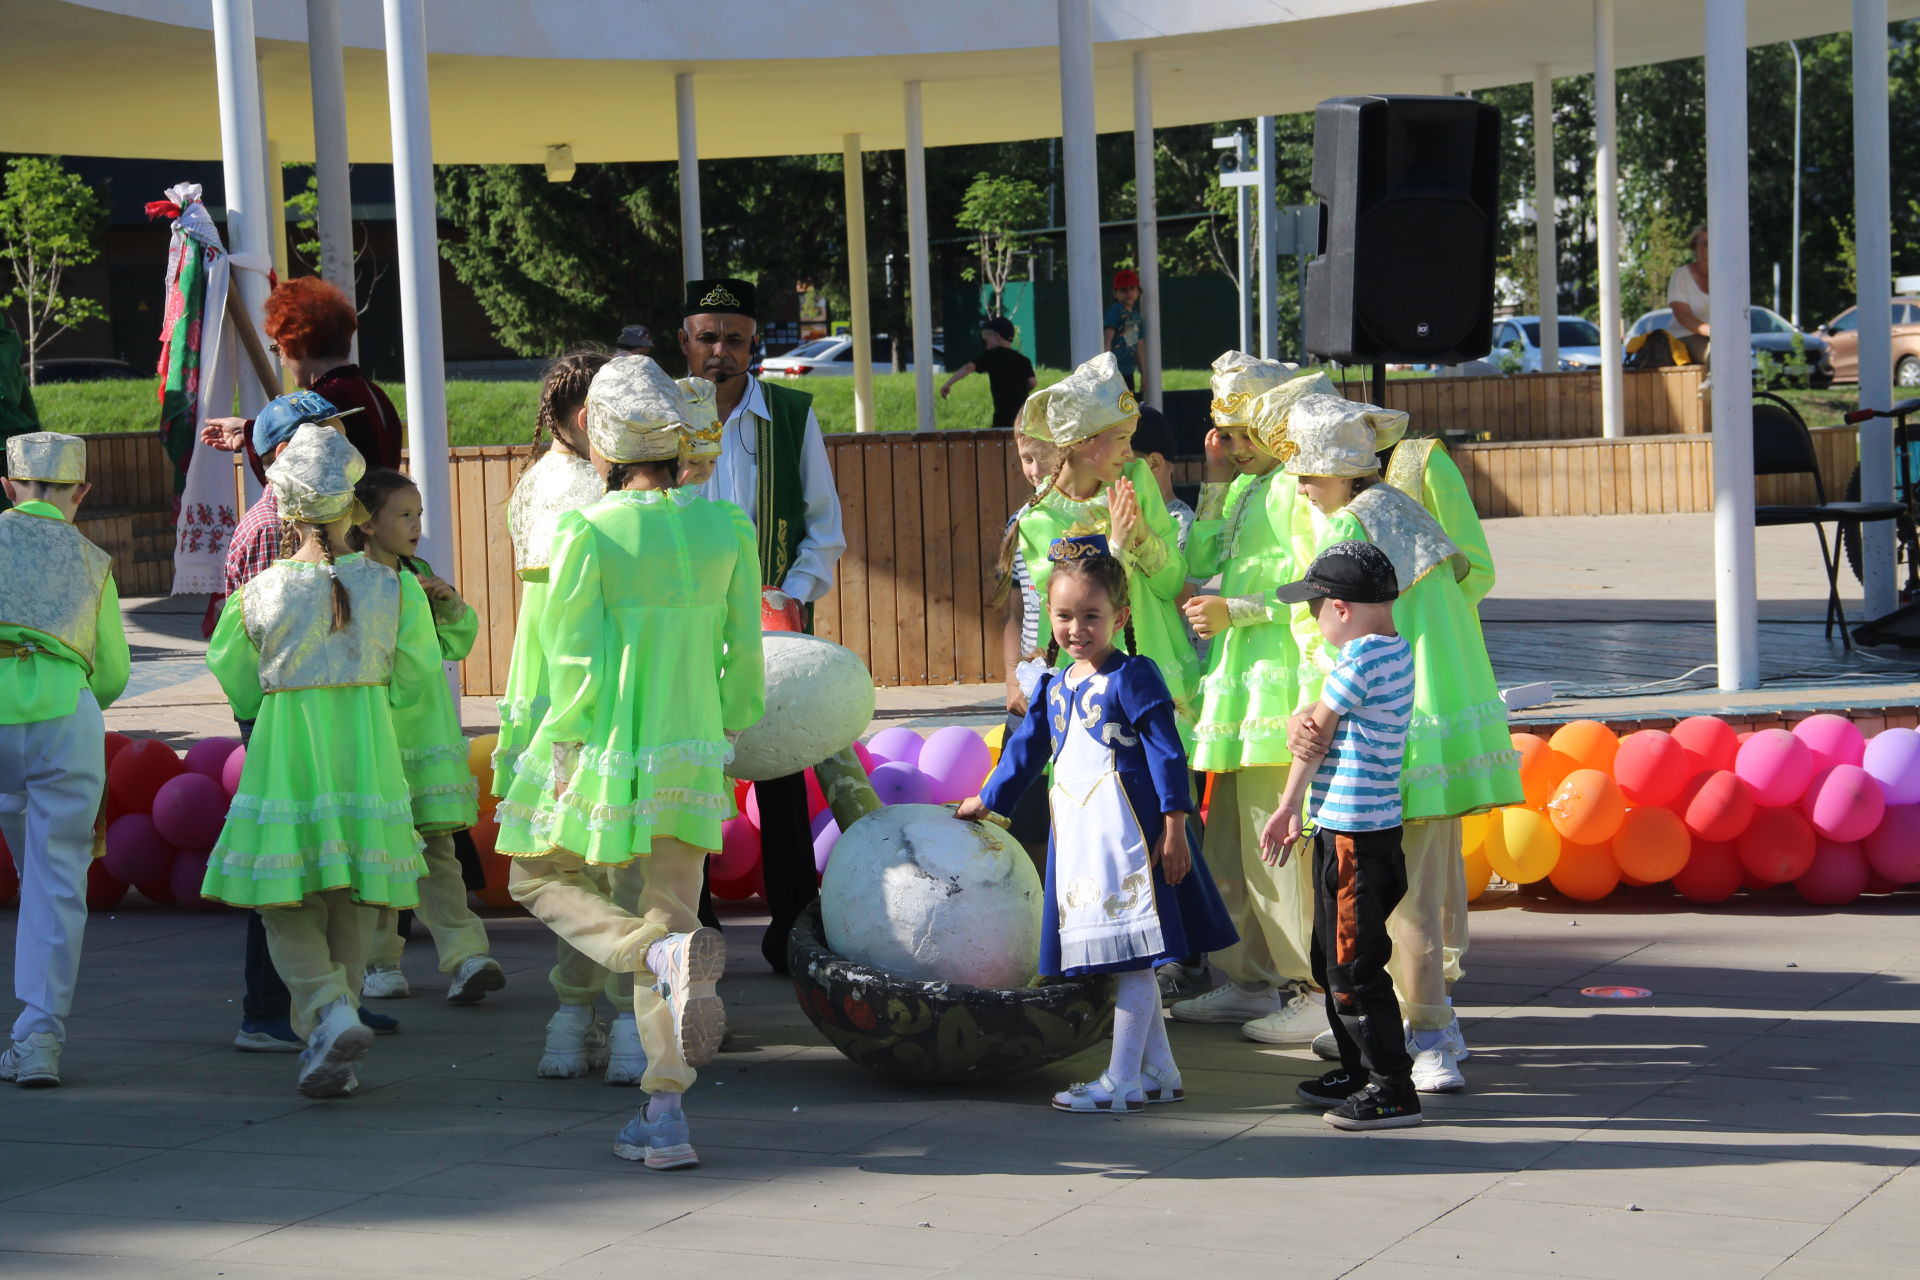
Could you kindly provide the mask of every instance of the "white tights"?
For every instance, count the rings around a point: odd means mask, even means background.
[[[1148,969],[1116,973],[1116,1007],[1112,1051],[1107,1075],[1117,1085],[1139,1081],[1143,1062],[1169,1078],[1178,1075],[1161,1011],[1160,993],[1154,971]]]

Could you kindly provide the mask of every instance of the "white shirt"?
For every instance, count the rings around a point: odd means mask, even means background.
[[[1670,280],[1668,299],[1670,307],[1675,302],[1685,303],[1692,311],[1698,322],[1711,324],[1709,294],[1698,286],[1688,265],[1683,265],[1675,270]],[[1667,331],[1678,337],[1685,337],[1694,332],[1684,327],[1676,317],[1667,326]]]
[[[810,604],[825,596],[832,586],[835,564],[846,549],[841,507],[817,418],[809,407],[799,456],[800,478],[806,513],[806,529],[784,583],[777,584],[787,595]],[[757,524],[757,451],[758,420],[771,421],[765,393],[758,379],[747,376],[747,390],[723,427],[722,451],[713,475],[701,490],[703,497],[736,503]]]

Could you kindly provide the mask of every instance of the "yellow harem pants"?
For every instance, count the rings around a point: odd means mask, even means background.
[[[556,937],[556,961],[549,973],[549,980],[560,1005],[591,1005],[596,997],[603,994],[618,1013],[634,1013],[634,974],[611,972],[562,938]],[[587,868],[587,874],[604,885],[609,897],[623,909],[636,914],[646,877],[644,860],[637,859],[623,867],[599,866]]]
[[[488,953],[489,945],[485,927],[468,903],[468,893],[451,832],[423,835],[427,874],[417,882],[419,901],[414,909],[416,917],[430,932],[437,952],[439,972],[454,973],[468,959]],[[399,966],[405,944],[398,932],[398,910],[382,907],[377,911],[367,957],[367,964]]]
[[[1203,841],[1203,854],[1240,940],[1233,946],[1209,958],[1227,977],[1239,983],[1279,986],[1292,982],[1310,982],[1313,903],[1310,858],[1294,856],[1284,868],[1270,868],[1262,861],[1258,838],[1286,786],[1288,766],[1256,766],[1215,775]]]
[[[1387,921],[1393,950],[1387,965],[1404,1018],[1413,1031],[1442,1029],[1451,1023],[1453,1013],[1446,994],[1462,974],[1462,960],[1468,944],[1469,916],[1462,853],[1461,823],[1457,818],[1407,821],[1402,831],[1402,848],[1406,863],[1407,891]]]
[[[324,1009],[342,997],[357,1008],[364,966],[366,909],[353,901],[349,890],[343,888],[308,894],[298,905],[259,908],[271,960],[291,996],[290,1016],[293,1030],[304,1039],[310,1037]]]

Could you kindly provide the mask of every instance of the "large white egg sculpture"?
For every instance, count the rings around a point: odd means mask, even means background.
[[[856,653],[829,640],[798,632],[768,632],[763,636],[767,707],[761,720],[743,732],[735,743],[733,763],[726,771],[733,777],[757,781],[792,776],[849,747],[872,721],[876,693],[871,675]]]
[[[821,885],[821,907],[827,945],[842,957],[917,980],[957,982],[997,990],[1030,985],[1037,975],[1042,905],[1042,883],[1027,853],[1004,829],[992,824],[960,821],[947,806],[897,805],[880,809],[854,823],[839,839]]]

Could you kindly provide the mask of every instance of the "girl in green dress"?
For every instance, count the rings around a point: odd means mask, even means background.
[[[365,469],[360,456],[335,429],[304,425],[268,473],[289,538],[289,553],[228,597],[206,658],[240,720],[257,720],[227,822],[209,858],[202,893],[210,899],[260,910],[274,964],[291,993],[293,1029],[307,1040],[298,1077],[299,1092],[308,1097],[343,1097],[355,1087],[354,1064],[372,1041],[359,1019],[357,996],[365,952],[361,905],[410,909],[418,904],[416,883],[426,871],[393,722],[393,708],[411,706],[442,676],[430,607],[418,581],[348,551],[345,539],[357,513],[353,485]]]
[[[454,848],[453,833],[471,828],[477,820],[477,784],[468,765],[468,748],[449,686],[444,680],[432,684],[420,701],[393,714],[412,800],[414,825],[424,838],[428,874],[421,882],[416,915],[433,936],[441,972],[451,975],[447,1002],[471,1005],[506,984],[500,965],[490,957],[486,929],[468,904],[466,882]],[[421,535],[422,496],[411,480],[399,472],[377,468],[356,485],[356,497],[371,519],[354,527],[348,540],[371,560],[417,579],[430,601],[442,660],[457,663],[469,654],[480,626],[476,611],[415,552]],[[361,997],[398,998],[411,994],[399,964],[403,948],[396,912],[383,908],[377,915]]]

